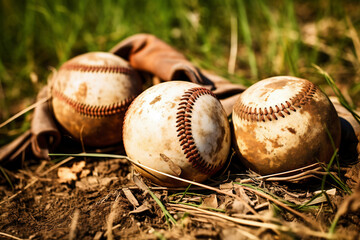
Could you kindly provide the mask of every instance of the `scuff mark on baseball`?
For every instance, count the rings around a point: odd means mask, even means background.
[[[340,122],[334,107],[326,95],[315,85],[308,80],[286,76],[279,76],[260,81],[250,87],[240,95],[234,107],[232,117],[236,142],[235,145],[242,161],[249,168],[261,174],[268,174],[286,171],[302,167],[317,162],[328,162],[331,158],[335,149],[339,147],[340,141]]]
[[[82,139],[85,145],[99,147],[105,146],[121,142],[122,138],[122,126],[125,113],[132,100],[142,91],[142,85],[141,80],[136,71],[123,59],[111,53],[103,52],[92,52],[80,55],[64,63],[56,74],[53,79],[52,94],[52,104],[55,117],[64,130],[77,140]]]
[[[218,171],[225,164],[230,148],[230,128],[226,114],[220,102],[211,91],[204,88],[197,84],[181,81],[172,81],[156,85],[144,91],[131,104],[126,114],[123,129],[123,140],[126,153],[132,159],[151,168],[173,175],[180,175],[180,177],[198,182],[202,182]],[[149,172],[136,168],[140,173],[154,182],[164,186],[177,186],[188,185],[154,173]]]

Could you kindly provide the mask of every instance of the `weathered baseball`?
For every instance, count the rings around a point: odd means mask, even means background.
[[[117,143],[122,140],[122,126],[125,113],[132,100],[142,91],[142,83],[137,73],[129,65],[125,60],[113,54],[104,52],[90,52],[76,57],[64,63],[56,74],[53,79],[52,98],[52,104],[55,117],[62,127],[77,140],[82,140],[85,145],[98,147],[105,146]]]
[[[308,80],[285,76],[280,76],[266,79],[258,82],[250,87],[240,95],[234,107],[232,116],[237,150],[243,163],[251,169],[261,174],[268,174],[291,170],[317,162],[329,162],[334,152],[334,146],[339,148],[340,140],[340,122],[334,107],[325,94],[316,86]]]
[[[156,85],[146,90],[137,97],[130,106],[126,114],[123,129],[123,139],[126,153],[133,160],[144,165],[168,174],[198,182],[204,181],[222,167],[226,161],[229,152],[231,139],[229,123],[225,112],[220,102],[211,91],[193,83],[181,81],[172,81]],[[140,173],[154,182],[164,186],[174,186],[187,185],[186,183],[178,182],[159,174],[137,168]]]

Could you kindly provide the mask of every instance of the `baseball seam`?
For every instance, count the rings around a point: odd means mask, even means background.
[[[194,168],[198,169],[201,172],[207,174],[211,174],[217,171],[218,165],[211,164],[206,162],[201,156],[199,151],[196,146],[192,133],[192,126],[191,122],[193,105],[194,105],[197,99],[203,95],[210,95],[216,98],[216,97],[210,90],[203,88],[191,88],[183,94],[179,104],[178,110],[176,118],[178,136],[180,144],[185,155]]]
[[[284,118],[288,115],[291,115],[291,111],[296,113],[296,109],[310,102],[317,90],[317,88],[314,84],[310,82],[306,82],[302,88],[299,93],[298,93],[293,97],[286,101],[282,103],[277,104],[273,107],[255,108],[248,106],[241,102],[234,107],[235,112],[238,114],[239,118],[248,121],[252,122],[257,121],[257,122],[261,121],[265,122],[266,120],[270,121],[274,120],[278,120],[280,117]]]
[[[118,73],[122,74],[129,75],[134,73],[134,70],[130,68],[121,66],[110,66],[102,65],[98,66],[82,64],[78,64],[66,63],[60,69],[60,70],[77,71],[84,72],[88,72],[95,73],[93,72],[110,73]]]
[[[67,96],[63,93],[53,88],[53,97],[56,97],[67,104],[77,112],[82,115],[89,117],[99,118],[103,117],[107,117],[121,113],[126,111],[132,101],[136,97],[130,97],[122,101],[107,105],[93,105],[82,103]],[[130,75],[134,73],[133,69],[127,67],[119,66],[103,65],[97,66],[85,64],[65,63],[59,70],[74,71],[94,73],[110,73]]]
[[[118,114],[119,113],[125,112],[128,107],[135,97],[133,97],[126,99],[122,101],[107,105],[92,105],[81,103],[75,100],[68,97],[62,93],[56,90],[53,91],[54,97],[55,97],[69,105],[69,106],[82,115],[89,117],[99,118],[103,117],[107,117]]]

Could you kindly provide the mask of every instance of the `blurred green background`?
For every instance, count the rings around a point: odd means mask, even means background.
[[[318,65],[332,76],[343,93],[354,106],[359,106],[360,94],[360,82],[359,78],[360,54],[359,28],[360,24],[360,1],[340,1],[329,0],[299,1],[283,0],[269,1],[231,0],[227,1],[213,0],[107,0],[99,1],[83,0],[79,1],[67,0],[30,0],[24,1],[0,0],[0,122],[4,121],[17,112],[25,108],[35,101],[35,97],[40,88],[45,85],[52,68],[57,68],[65,61],[77,55],[90,51],[108,51],[117,43],[134,34],[144,32],[153,34],[167,42],[185,54],[196,66],[210,70],[235,82],[247,85],[264,78],[277,75],[291,75],[306,78],[328,89],[323,78],[312,64]],[[0,146],[6,141],[3,136],[11,137],[17,135],[29,127],[31,112],[0,130]]]

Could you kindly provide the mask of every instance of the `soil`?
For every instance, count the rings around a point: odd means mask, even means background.
[[[356,239],[360,237],[359,198],[350,200],[345,208],[342,204],[353,195],[346,194],[329,178],[324,190],[330,190],[327,198],[315,203],[305,210],[295,209],[313,220],[319,226],[312,226],[304,219],[273,203],[250,190],[233,183],[248,178],[247,184],[266,190],[277,198],[286,200],[290,204],[300,205],[312,198],[315,190],[321,189],[322,178],[317,175],[309,180],[293,183],[286,181],[264,181],[254,180],[252,173],[245,172],[236,158],[232,158],[232,163],[222,174],[205,183],[221,190],[242,197],[261,217],[267,217],[269,223],[289,228],[285,231],[239,223],[239,218],[262,223],[246,207],[243,203],[228,195],[193,186],[184,194],[185,188],[173,189],[156,186],[138,176],[129,162],[124,159],[86,158],[77,158],[67,161],[53,157],[52,161],[39,161],[28,158],[24,161],[11,162],[6,171],[13,185],[13,190],[2,173],[0,180],[0,199],[5,200],[1,202],[0,215],[0,239],[295,239],[322,239],[326,235],[340,205],[344,210],[336,229],[336,239]],[[353,184],[355,195],[360,193],[351,180],[359,166],[351,168],[354,172],[347,170],[345,180]],[[172,224],[150,192],[156,196],[169,212],[177,224]],[[63,165],[57,167],[55,160]],[[147,190],[142,182],[152,190]],[[322,232],[319,237],[314,232]],[[52,167],[53,171],[47,171]],[[15,196],[19,191],[23,191]]]

